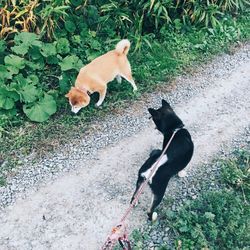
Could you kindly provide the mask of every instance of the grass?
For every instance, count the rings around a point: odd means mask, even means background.
[[[66,99],[61,102],[65,102],[62,108],[49,120],[41,124],[33,123],[26,120],[23,116],[19,116],[13,121],[8,123],[4,128],[0,126],[0,160],[5,162],[0,168],[0,177],[3,179],[10,174],[13,168],[22,163],[22,158],[34,152],[37,158],[55,150],[61,145],[68,143],[69,139],[78,139],[80,130],[80,137],[89,129],[91,122],[104,116],[109,113],[115,113],[117,109],[124,107],[135,100],[141,97],[142,94],[156,89],[157,86],[166,85],[171,79],[187,70],[211,59],[213,56],[222,52],[230,52],[232,51],[230,46],[236,42],[248,40],[250,36],[250,18],[249,11],[236,20],[231,18],[225,19],[221,27],[217,29],[197,29],[193,27],[187,27],[181,32],[173,27],[162,28],[158,37],[151,37],[150,44],[144,43],[140,51],[136,53],[130,53],[129,58],[139,90],[135,95],[130,85],[125,82],[118,84],[115,82],[110,83],[108,94],[103,104],[102,109],[95,109],[93,103],[97,100],[97,96],[93,96],[90,106],[86,108],[77,115],[72,114]],[[0,185],[5,182],[1,181]]]
[[[172,204],[164,204],[163,211],[160,211],[162,219],[160,222],[162,228],[170,227],[169,233],[173,244],[165,243],[157,248],[157,250],[168,250],[172,249],[183,250],[193,250],[197,249],[210,250],[244,250],[249,249],[250,243],[250,203],[250,150],[236,150],[233,157],[227,160],[220,160],[217,164],[221,172],[217,180],[219,184],[220,188],[213,188],[208,191],[208,186],[204,185],[201,192],[196,200],[188,199],[174,212],[167,208]],[[136,229],[132,235],[132,239],[135,243],[134,249],[138,250],[147,249],[144,242],[148,239],[149,234]]]

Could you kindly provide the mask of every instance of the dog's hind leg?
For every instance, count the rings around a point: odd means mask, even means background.
[[[155,220],[156,220],[157,216],[157,215],[156,213],[156,218],[153,218],[153,214],[155,214],[154,209],[155,211],[155,208],[159,205],[163,198],[164,194],[164,192],[162,193],[155,195],[157,194],[153,194],[152,201],[149,209],[147,213],[148,217],[148,218],[150,221]]]
[[[125,74],[127,75],[123,74],[122,73],[122,77],[126,79],[132,86],[133,87],[133,91],[137,91],[137,87],[135,83],[134,79],[133,79],[131,74]]]
[[[156,157],[154,156],[159,157],[161,154],[161,150],[159,149],[155,149],[151,151],[150,156],[151,157]]]
[[[136,189],[131,199],[130,204],[132,204],[133,200],[134,202],[135,196],[140,187],[144,181],[144,178],[140,175],[139,174],[138,179],[136,185]],[[137,205],[136,203],[135,206]]]
[[[156,212],[156,218],[153,218],[154,211],[158,205],[159,205],[163,198],[169,181],[169,179],[167,179],[165,183],[160,186],[158,185],[150,184],[150,187],[152,191],[153,195],[152,202],[147,214],[149,220],[156,220],[157,216]]]
[[[121,76],[129,82],[130,82],[131,86],[132,84],[133,90],[134,91],[138,90],[137,89],[137,87],[134,80],[132,76],[131,69],[129,62],[127,61],[124,66],[124,68],[123,66],[120,72],[120,76]]]

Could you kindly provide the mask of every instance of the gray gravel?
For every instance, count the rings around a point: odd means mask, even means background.
[[[67,145],[62,145],[58,151],[37,162],[31,156],[23,160],[24,166],[19,168],[16,175],[8,179],[7,186],[0,188],[0,206],[2,210],[0,217],[0,245],[7,249],[58,249],[59,245],[63,249],[98,249],[105,236],[127,206],[130,197],[134,189],[137,171],[152,148],[161,146],[162,138],[153,128],[153,124],[148,119],[147,107],[158,107],[162,97],[170,102],[184,121],[194,137],[196,149],[194,158],[191,163],[187,178],[181,179],[174,178],[169,186],[169,194],[178,197],[179,193],[185,197],[191,196],[195,197],[198,188],[192,182],[196,177],[196,170],[207,164],[220,152],[228,152],[237,135],[237,139],[240,143],[246,140],[247,129],[249,124],[249,75],[246,70],[250,68],[250,45],[246,44],[234,55],[222,55],[206,65],[202,65],[195,71],[179,77],[169,85],[159,87],[155,93],[146,95],[118,114],[106,116],[104,120],[99,119],[91,125],[87,133],[80,135],[82,139],[77,141],[72,141]],[[131,228],[141,225],[141,221],[146,221],[145,211],[148,204],[148,196],[147,192],[142,199],[141,203],[134,213],[130,222]],[[156,233],[152,237],[151,248],[168,235]],[[40,220],[45,214],[46,220]],[[212,172],[204,174],[209,176]]]

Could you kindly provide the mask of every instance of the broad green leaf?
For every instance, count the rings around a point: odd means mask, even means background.
[[[6,115],[4,116],[10,117],[16,115],[17,113],[16,107],[11,108],[13,109],[8,109],[8,110],[1,108],[0,109],[0,116]]]
[[[17,54],[20,55],[25,56],[23,55],[27,54],[28,50],[29,50],[29,46],[27,45],[21,44],[23,45],[17,45],[11,48],[12,51]]]
[[[38,48],[42,47],[43,43],[42,41],[37,40],[33,42],[32,45],[33,46],[40,47]]]
[[[50,116],[56,112],[57,106],[56,108],[56,103],[53,97],[47,94],[45,94],[44,97],[37,102],[32,105],[33,106],[28,105],[24,105],[23,108],[24,113],[25,113],[30,120],[37,122],[43,122],[47,120]]]
[[[7,67],[7,71],[8,70],[10,75],[9,79],[11,79],[13,75],[14,75],[19,73],[19,69],[13,66],[8,65]]]
[[[90,40],[92,41],[88,44],[90,45],[92,49],[99,50],[100,50],[102,46],[101,46],[100,42],[97,42],[99,41],[92,39],[94,40]]]
[[[100,56],[100,52],[91,50],[89,49],[90,50],[86,50],[87,58],[88,61],[92,61],[93,60],[99,56]]]
[[[33,70],[41,69],[42,68],[40,63],[39,65],[39,63],[40,59],[38,62],[34,63],[35,62],[26,61],[26,65],[32,69]],[[43,60],[40,61],[43,63]]]
[[[5,79],[9,79],[11,76],[11,75],[7,69],[7,67],[3,65],[0,65],[0,81],[4,82]]]
[[[8,110],[13,108],[15,104],[15,101],[19,99],[16,98],[18,98],[18,94],[12,91],[9,91],[5,85],[4,87],[0,87],[0,108],[2,108]]]
[[[31,47],[29,50],[29,54],[33,60],[37,60],[41,58],[42,56],[42,55],[39,48],[37,47]]]
[[[0,108],[2,108],[8,110],[13,108],[15,103],[13,99],[7,96],[5,96],[1,94],[0,95]]]
[[[82,43],[81,36],[79,35],[74,35],[71,39],[72,42],[76,44],[81,44]]]
[[[55,56],[51,56],[47,57],[46,63],[47,62],[49,64],[58,64],[58,60],[59,61],[57,57]]]
[[[22,43],[26,45],[27,46],[29,46],[33,44],[38,38],[38,36],[34,33],[24,32],[20,32],[22,33],[19,33],[15,36],[14,40],[16,44],[20,44]]]
[[[39,90],[36,88],[37,87],[31,84],[28,85],[24,86],[19,92],[21,96],[21,101],[26,103],[30,103],[35,101],[36,100],[39,93]]]
[[[6,87],[4,88],[0,88],[0,91],[3,96],[10,98],[15,102],[21,99],[20,98],[20,97],[18,93],[15,89],[13,89],[10,87]]]
[[[23,69],[25,66],[25,60],[22,58],[18,56],[14,55],[9,55],[4,58],[4,63],[5,61],[6,66],[11,66],[16,68],[17,69]]]
[[[66,21],[65,24],[65,28],[68,32],[73,33],[74,33],[75,29],[76,31],[76,26],[75,26],[74,22],[70,21]]]
[[[82,0],[71,0],[71,3],[76,7],[82,4]]]
[[[60,79],[59,82],[60,92],[64,94],[65,93],[69,90],[71,84],[70,83],[70,78],[68,74],[64,73],[63,74]]]
[[[74,69],[78,70],[82,67],[83,63],[82,62],[76,55],[71,55],[73,56],[68,56],[63,59],[61,63],[58,64],[61,66],[61,70],[64,71],[71,70],[69,69]]]
[[[27,78],[27,80],[28,82],[33,84],[36,85],[39,83],[39,77],[38,79],[37,75],[31,74],[33,75],[29,75]]]
[[[21,73],[17,75],[13,78],[13,82],[17,82],[20,87],[23,87],[27,85],[28,83],[27,79],[21,74]]]
[[[22,74],[18,74],[18,75],[14,77],[10,85],[9,86],[9,90],[14,91],[16,92],[14,93],[18,93],[20,101],[25,103],[29,103],[33,102],[38,99],[39,93],[40,95],[40,91],[35,85],[37,82],[38,84],[38,79],[36,75],[31,75],[27,78],[23,77],[23,75]],[[12,98],[14,98],[13,95]]]
[[[67,54],[70,50],[70,46],[69,41],[65,38],[60,38],[57,42],[57,52],[63,55]]]
[[[56,47],[54,43],[44,43],[42,47],[40,49],[41,54],[45,57],[47,57],[52,56],[57,54]]]
[[[15,53],[23,56],[28,53],[29,48],[34,45],[34,46],[38,46],[42,43],[39,41],[38,42],[38,37],[36,34],[27,32],[21,32],[16,35],[14,39],[15,45],[15,46],[10,49]]]
[[[0,54],[4,52],[6,48],[6,42],[4,40],[0,40]]]

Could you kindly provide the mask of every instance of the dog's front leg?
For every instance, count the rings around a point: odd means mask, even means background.
[[[97,103],[96,102],[96,107],[99,107],[103,102],[105,98],[107,89],[105,86],[104,88],[98,91],[99,95],[99,99]]]

